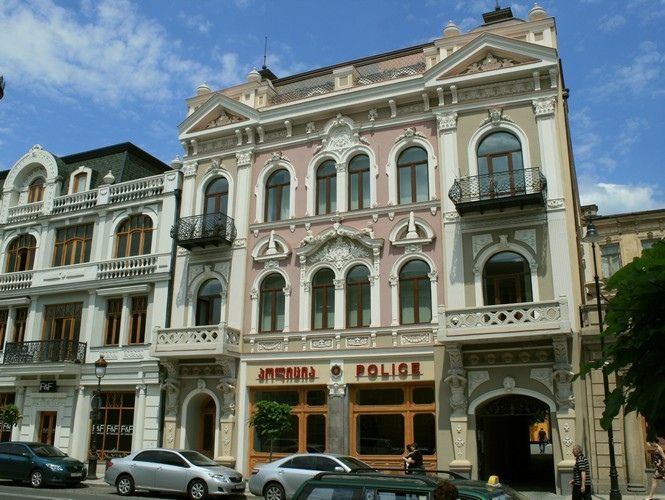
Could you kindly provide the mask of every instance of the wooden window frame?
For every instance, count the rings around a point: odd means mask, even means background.
[[[509,132],[504,130],[493,132],[485,136],[478,144],[476,151],[478,170],[478,175],[485,175],[480,173],[480,159],[485,158],[487,166],[487,171],[486,175],[491,176],[495,176],[493,164],[494,159],[503,157],[507,158],[508,171],[504,173],[508,174],[510,185],[510,194],[515,195],[518,190],[515,181],[515,173],[524,170],[524,165],[523,148],[521,142],[517,136]],[[480,156],[478,152],[484,141],[495,134],[507,134],[512,136],[519,144],[519,148],[491,152]],[[519,152],[522,159],[522,168],[516,170],[513,166],[513,154]],[[490,196],[496,196],[494,189],[490,184]],[[522,186],[518,186],[520,191],[524,191],[525,187],[524,182],[522,178]]]
[[[512,251],[503,251],[494,254],[488,259],[483,268],[482,278],[484,301],[484,305],[499,305],[511,303],[524,303],[533,301],[533,289],[531,292],[531,298],[527,297],[528,286],[528,282],[531,278],[528,261],[519,253]],[[504,253],[511,253],[521,258],[524,268],[524,272],[508,273],[487,273],[487,267],[491,262],[494,257]],[[506,281],[511,281],[516,300],[512,302],[497,301],[500,297],[501,283]],[[493,290],[494,301],[490,304],[489,295],[489,289]]]
[[[316,215],[326,215],[332,213],[332,203],[331,188],[334,182],[336,186],[337,178],[337,172],[335,162],[331,160],[323,161],[317,168],[316,173]],[[325,208],[323,212],[320,211],[320,191],[321,183],[325,183]],[[328,174],[320,174],[319,172],[323,169],[328,167],[330,165],[334,166],[332,172]]]
[[[145,255],[151,253],[153,227],[152,220],[149,216],[142,214],[137,214],[129,217],[121,223],[116,234],[115,254],[116,258],[121,258]],[[139,235],[139,244],[138,253],[132,254],[132,241],[133,237],[137,232]],[[121,252],[121,242],[123,235],[125,238],[124,252]]]
[[[345,299],[346,305],[345,309],[346,313],[346,328],[360,328],[369,327],[371,322],[371,287],[369,279],[369,271],[368,273],[366,281],[361,281],[350,283],[348,277],[356,267],[361,267],[367,270],[367,267],[361,265],[352,267],[347,274]],[[370,294],[370,316],[369,323],[365,324],[362,320],[363,316],[363,308],[364,304],[363,299],[363,292],[365,287],[367,288]],[[355,311],[357,325],[353,326],[350,325],[351,313],[349,310],[349,298],[352,294],[356,294],[358,306]]]
[[[334,328],[334,317],[335,313],[334,292],[335,287],[334,282],[334,273],[330,268],[325,268],[320,270],[313,276],[311,288],[312,292],[311,307],[311,330],[329,330]],[[322,301],[323,299],[322,308],[322,326],[318,328],[315,325],[316,297],[316,290],[323,290]],[[333,273],[332,281],[321,284],[314,284],[316,275],[325,270],[328,270]],[[333,301],[332,305],[333,323],[332,327],[328,327],[328,315],[330,312],[330,308],[328,302],[328,289],[333,288]]]
[[[80,193],[81,192],[85,192],[87,187],[87,172],[80,172],[75,174],[72,182],[72,194]],[[82,189],[78,190],[80,186]]]
[[[279,332],[284,331],[277,329],[277,311],[278,295],[280,292],[283,296],[284,291],[285,281],[282,275],[278,273],[276,273],[282,280],[284,286],[280,288],[264,288],[264,283],[275,274],[271,274],[267,276],[262,280],[260,289],[259,306],[259,321],[258,330],[262,333],[270,333]],[[262,328],[263,322],[263,300],[264,294],[270,294],[271,304],[271,317],[270,322],[271,326],[269,330],[265,330]]]
[[[128,343],[130,345],[145,344],[145,338],[147,315],[148,299],[148,295],[130,296],[131,305],[129,321],[130,319]]]
[[[14,328],[13,335],[13,342],[18,343],[24,342],[25,335],[27,322],[27,318],[29,313],[28,307],[22,308],[17,308],[15,312]]]
[[[397,196],[398,204],[401,204],[401,192],[402,188],[400,180],[401,178],[400,171],[403,169],[409,169],[409,176],[411,180],[411,199],[410,203],[417,203],[417,192],[416,188],[417,184],[417,167],[424,164],[427,172],[427,199],[429,199],[429,174],[430,176],[429,167],[429,161],[427,151],[423,148],[419,146],[411,146],[400,153],[397,163]],[[425,154],[425,159],[417,162],[415,161],[405,162],[401,163],[401,159],[406,151],[413,148],[421,149]]]
[[[214,308],[210,306],[218,299],[220,302],[220,316],[221,314],[221,295],[219,294],[202,295],[201,292],[204,287],[211,281],[219,282],[220,281],[212,277],[211,279],[205,280],[199,287],[196,300],[196,310],[194,311],[195,317],[195,322],[197,326],[204,326],[218,324],[212,322],[213,318],[212,316]],[[206,323],[199,322],[199,314],[202,304],[206,304],[207,308]],[[220,282],[220,288],[223,288]]]
[[[0,351],[4,351],[4,345],[8,327],[9,317],[9,309],[0,309]]]
[[[120,333],[121,331],[123,307],[124,303],[123,298],[119,298],[108,298],[107,303],[105,322],[104,345],[119,345]]]
[[[290,189],[291,177],[289,171],[285,169],[278,169],[271,173],[266,182],[265,193],[264,220],[266,222],[276,222],[282,220],[281,215],[283,192],[284,189]],[[271,195],[276,196],[276,208],[275,213],[277,217],[273,221],[268,219]],[[276,174],[283,171],[287,173],[288,178],[288,182],[276,183],[271,185],[270,182],[273,177],[276,177]]]
[[[369,156],[361,154],[353,157],[349,162],[348,175],[348,203],[347,203],[349,211],[367,209],[371,203],[370,199],[367,200],[367,206],[365,206],[365,200],[363,196],[364,190],[364,173],[370,174]],[[352,180],[354,176],[358,178],[357,188],[358,190],[358,208],[351,208],[352,190]],[[361,167],[356,170],[352,170],[354,160],[363,156],[368,159],[366,167]],[[368,183],[371,182],[368,174]]]
[[[57,411],[39,411],[39,425],[38,434],[40,442],[52,445],[54,445],[55,441],[55,435],[57,428]],[[46,438],[44,440],[45,420],[47,419],[54,424],[53,425],[52,429],[49,424],[46,434]]]
[[[28,271],[33,269],[36,249],[36,240],[34,236],[30,234],[22,234],[13,239],[8,246],[7,251],[6,273]]]
[[[54,247],[52,262],[53,267],[72,265],[89,262],[90,258],[94,228],[94,223],[81,224],[60,228],[56,230],[56,241]],[[80,260],[76,259],[77,249],[81,245]],[[59,263],[57,258],[58,248],[62,249]],[[76,234],[80,228],[85,234],[81,236]],[[70,257],[68,263],[66,257],[68,248],[70,251]],[[71,237],[66,234],[70,229],[74,233]]]
[[[0,442],[6,442],[12,440],[11,436],[13,427],[8,424],[0,423]],[[15,393],[0,393],[0,408],[15,403]]]
[[[132,423],[134,414],[136,410],[136,397],[134,392],[101,392],[100,412],[101,416],[98,428],[98,441],[97,456],[98,460],[104,460],[107,458],[116,458],[125,456],[131,454],[131,445],[129,450],[118,450],[120,444],[121,428],[118,433],[108,433],[109,425],[116,425],[121,426],[123,413],[127,411],[132,411]],[[109,413],[118,411],[118,417],[111,422],[109,420]],[[132,406],[126,405],[126,397],[132,398]],[[110,437],[116,440],[109,443]],[[91,440],[92,438],[92,423],[91,425]]]
[[[82,316],[82,302],[73,303],[46,305],[45,308],[43,324],[43,340],[78,341],[80,333],[81,320]]]
[[[35,203],[43,201],[45,187],[45,181],[43,177],[38,177],[31,182],[28,188],[28,203]]]
[[[223,177],[218,177],[211,181],[207,187],[204,196],[204,202],[203,211],[205,215],[213,214],[228,213],[229,184],[227,179]],[[225,190],[215,191],[209,191],[218,180],[224,180],[226,188]],[[211,212],[208,211],[208,200],[214,200],[215,206],[215,210]],[[221,200],[226,198],[224,210],[222,210],[222,204]]]
[[[419,296],[420,286],[419,282],[424,282],[424,287],[431,287],[430,280],[427,273],[423,275],[410,277],[402,277],[402,270],[400,270],[399,279],[399,288],[398,292],[400,325],[404,325],[403,318],[402,291],[402,284],[406,282],[413,282],[417,285],[413,287],[414,301],[414,322],[405,324],[423,324],[420,320],[420,300]],[[431,290],[430,292],[430,321],[433,316]],[[405,263],[403,267],[407,266],[410,262]],[[424,260],[423,262],[429,266]]]

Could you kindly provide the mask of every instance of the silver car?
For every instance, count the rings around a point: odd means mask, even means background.
[[[245,491],[246,482],[240,473],[230,468],[222,466],[196,451],[165,449],[149,449],[133,453],[123,458],[114,458],[108,462],[104,480],[110,485],[115,486],[119,495],[124,496],[130,495],[137,489],[156,491],[187,493],[192,500],[199,500],[211,496],[230,494],[241,494]]]
[[[346,472],[357,469],[364,469],[373,470],[371,466],[353,457],[335,454],[309,453],[291,455],[266,464],[257,465],[252,471],[249,481],[250,492],[254,495],[262,496],[267,500],[287,500],[292,497],[300,485],[320,472]]]

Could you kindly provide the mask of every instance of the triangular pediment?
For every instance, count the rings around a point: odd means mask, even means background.
[[[240,102],[223,95],[216,94],[203,104],[179,125],[180,134],[185,134],[207,130],[211,130],[243,122],[251,123],[258,119],[258,111]]]
[[[558,64],[557,51],[553,48],[526,42],[489,33],[483,33],[467,44],[428,70],[424,76],[426,86],[440,85],[442,80],[465,78],[473,78],[479,75],[485,75],[495,74],[499,71],[518,71],[522,69],[531,71],[541,66],[545,67]]]

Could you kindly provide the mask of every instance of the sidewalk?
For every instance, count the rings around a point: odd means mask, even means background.
[[[531,500],[571,500],[571,495],[558,495],[553,493],[541,492],[520,492]],[[622,500],[644,500],[648,495],[645,493],[640,495],[632,494],[622,494]],[[593,494],[592,497],[595,500],[609,500],[609,494]],[[659,496],[661,497],[656,496],[655,499],[659,499],[665,500],[665,496]]]

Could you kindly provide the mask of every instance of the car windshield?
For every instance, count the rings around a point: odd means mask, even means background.
[[[187,460],[191,463],[196,466],[216,466],[220,464],[218,464],[212,460],[198,452],[194,451],[183,451],[179,453]]]
[[[366,463],[362,461],[352,457],[348,456],[344,456],[340,457],[337,457],[337,459],[350,469],[372,469],[372,467]]]
[[[53,446],[44,444],[33,444],[27,445],[37,456],[44,457],[63,457],[68,456],[57,448]]]

